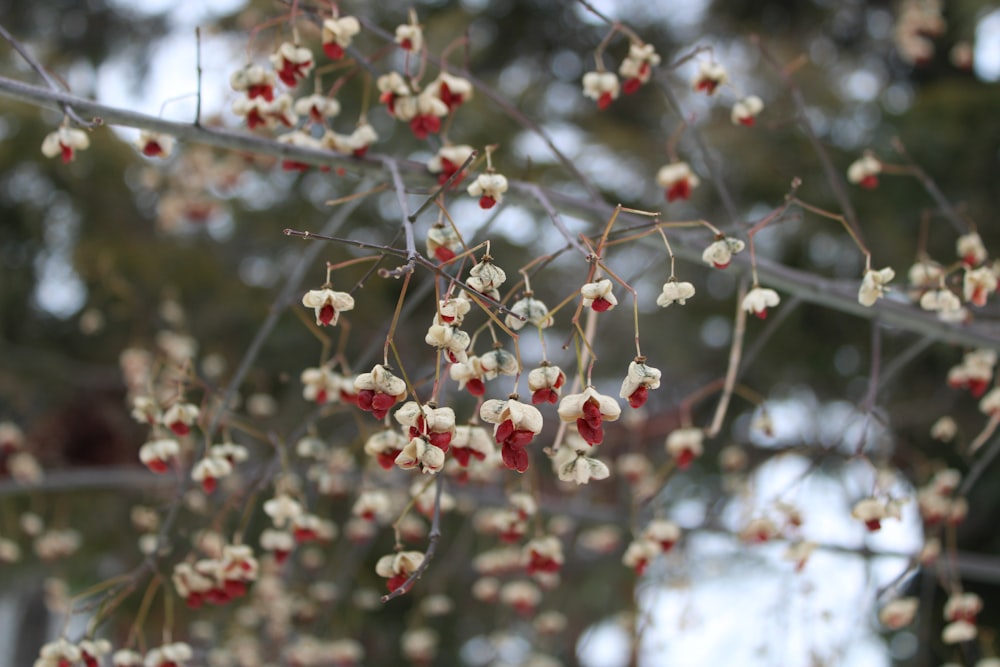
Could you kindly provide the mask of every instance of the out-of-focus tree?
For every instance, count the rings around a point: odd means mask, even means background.
[[[0,498],[0,578],[26,611],[14,664],[111,664],[98,638],[109,640],[116,665],[214,664],[654,664],[679,659],[657,637],[743,637],[782,625],[789,633],[724,655],[744,664],[870,662],[990,664],[1000,568],[991,517],[1000,500],[992,484],[1000,400],[993,373],[1000,336],[996,320],[998,168],[996,9],[986,2],[686,2],[671,8],[640,2],[429,2],[414,6],[257,1],[155,10],[122,2],[18,2],[0,20],[6,45],[0,53]],[[697,621],[703,598],[719,616],[743,603],[702,596],[727,577],[760,601],[786,586],[812,619],[801,626],[787,607],[748,622],[743,633]],[[688,589],[688,614],[665,621],[657,596],[671,599]],[[161,116],[136,113],[110,90],[138,105],[153,95]],[[39,618],[54,618],[59,644]]]

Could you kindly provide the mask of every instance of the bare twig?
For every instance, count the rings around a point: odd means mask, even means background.
[[[969,231],[969,225],[962,218],[927,173],[913,159],[909,154],[900,138],[896,136],[893,140],[893,146],[897,153],[906,160],[908,170],[922,185],[958,233],[963,234]]]
[[[441,534],[440,526],[441,500],[444,484],[444,474],[439,473],[436,478],[435,499],[431,527],[428,538],[428,545],[421,564],[411,573],[404,583],[390,593],[382,596],[381,602],[385,603],[408,592],[428,568],[436,550]]]
[[[201,55],[201,32],[200,27],[196,27],[195,31],[196,41],[196,69],[197,81],[196,112],[193,124],[197,127],[201,127],[202,97],[202,85],[203,73]]]
[[[417,255],[413,218],[409,213],[409,208],[406,199],[405,187],[396,162],[392,160],[389,160],[384,163],[390,173],[401,211],[402,219],[402,227],[404,231],[407,256],[408,262],[412,263]]]
[[[590,256],[590,251],[585,248],[580,242],[578,238],[571,234],[562,219],[561,215],[555,208],[544,190],[536,184],[528,183],[523,185],[524,191],[530,194],[537,200],[551,220],[556,228],[565,239],[569,245],[576,249],[586,258]],[[515,187],[521,187],[520,183]]]
[[[441,183],[409,217],[410,222],[416,222],[416,220],[425,210],[431,206],[441,193],[445,191],[459,178],[463,175],[466,168],[475,160],[478,155],[478,151],[473,150],[462,164],[442,183]]]
[[[219,399],[218,405],[208,421],[206,432],[210,437],[214,433],[232,403],[232,399],[246,375],[256,360],[264,344],[277,324],[280,317],[291,301],[292,297],[300,287],[306,271],[315,261],[323,247],[317,244],[304,251],[295,267],[286,280],[281,290],[274,300],[265,321],[261,324]],[[184,475],[183,480],[178,487],[175,498],[162,522],[158,533],[157,544],[161,546],[167,543],[167,537],[177,517],[181,504],[180,500],[193,482],[190,475]],[[360,204],[363,199],[356,199],[346,203],[331,218],[323,230],[332,233],[343,224]],[[372,184],[364,183],[358,188],[362,190],[367,189]],[[158,548],[151,553],[157,554]]]
[[[726,375],[724,381],[722,394],[717,405],[712,422],[706,431],[706,437],[711,438],[716,436],[721,429],[729,404],[740,366],[740,359],[745,337],[747,312],[742,307],[743,298],[746,293],[746,283],[744,278],[736,300],[736,313]]]
[[[401,173],[427,174],[423,164],[376,155],[360,158],[288,145],[246,133],[215,128],[196,127],[189,123],[179,123],[99,104],[67,94],[0,77],[0,95],[41,106],[72,105],[81,112],[104,118],[108,123],[166,133],[187,141],[245,153],[256,153],[301,161],[309,164],[347,167],[359,171],[383,171],[387,161],[394,161]],[[761,280],[776,289],[799,297],[804,301],[865,318],[879,316],[884,325],[914,332],[941,341],[973,347],[1000,349],[1000,327],[987,323],[959,324],[943,322],[931,314],[909,305],[882,298],[874,307],[863,307],[857,301],[857,282],[838,282],[759,259],[756,266]],[[595,215],[606,218],[613,213],[615,207],[603,201],[546,190],[546,195],[552,204],[562,210]],[[701,264],[700,238],[678,236],[672,245],[678,258]],[[749,260],[738,255],[733,261],[733,268],[749,270]],[[625,217],[650,224],[637,216],[622,212]]]
[[[54,92],[61,92],[64,88],[48,72],[44,67],[26,48],[21,42],[0,25],[0,34],[28,63],[41,77]],[[102,124],[100,116],[91,121],[84,120],[68,103],[63,103],[62,108],[68,117],[81,126],[89,128]]]
[[[687,130],[699,151],[710,176],[711,183],[722,203],[732,227],[736,227],[741,221],[732,195],[712,154],[697,127],[692,124],[688,123]],[[685,116],[679,100],[672,89],[667,72],[663,72],[658,78],[660,88],[670,105],[683,120]]]

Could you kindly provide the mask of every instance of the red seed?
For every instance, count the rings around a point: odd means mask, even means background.
[[[452,450],[452,452],[455,459],[463,468],[468,466],[472,450],[468,448],[456,448]]]
[[[177,421],[170,424],[169,427],[176,435],[181,436],[187,435],[190,431],[190,426],[182,421]]]
[[[529,465],[529,458],[526,450],[519,447],[514,447],[504,444],[502,448],[502,456],[505,466],[510,469],[515,470],[522,473],[526,471]]]
[[[325,54],[332,60],[340,60],[344,55],[344,48],[335,42],[330,42],[328,43],[324,43],[322,47]]]
[[[372,400],[373,409],[387,410],[393,406],[396,401],[396,397],[391,395],[380,392],[376,392]]]
[[[599,424],[596,428],[586,420],[582,418],[576,421],[577,428],[580,435],[585,441],[592,445],[600,444],[603,440],[603,430]]]
[[[495,432],[495,439],[498,444],[502,444],[506,442],[514,432],[515,428],[513,422],[508,419],[501,423]]]
[[[449,261],[455,257],[455,253],[449,248],[445,246],[438,246],[434,251],[435,256],[439,262],[444,263]],[[447,320],[442,317],[442,320],[448,322],[455,318],[452,318]]]
[[[433,432],[429,434],[429,440],[432,445],[439,448],[444,452],[447,453],[452,439],[452,433],[448,432]]]
[[[668,202],[672,202],[678,199],[686,200],[690,198],[691,190],[690,181],[686,178],[684,178],[672,184],[666,191],[666,198]]]
[[[599,297],[593,301],[591,306],[594,311],[599,312],[604,312],[610,309],[612,306],[611,302],[607,300],[603,297]]]
[[[642,406],[647,402],[648,396],[648,389],[644,384],[635,389],[629,397],[629,403],[632,408],[638,408]]]
[[[374,390],[368,389],[363,389],[358,392],[357,397],[357,404],[362,410],[371,411],[375,394]]]

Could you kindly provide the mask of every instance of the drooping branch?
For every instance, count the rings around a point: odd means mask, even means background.
[[[82,113],[102,118],[106,123],[165,133],[186,141],[244,153],[268,155],[319,166],[341,167],[361,172],[384,172],[384,165],[391,161],[403,174],[429,180],[424,164],[383,155],[372,155],[361,158],[284,144],[245,132],[216,128],[198,127],[191,123],[179,123],[102,104],[0,76],[0,96],[44,107],[56,108],[68,103]],[[944,322],[912,305],[883,299],[870,308],[857,302],[857,281],[836,281],[758,258],[757,270],[762,282],[805,301],[847,314],[868,318],[878,316],[884,325],[909,331],[941,341],[967,346],[1000,349],[1000,326],[995,323],[975,323],[968,325]],[[561,210],[608,219],[616,208],[606,201],[571,195],[552,190],[544,190],[547,199]],[[677,234],[674,250],[679,258],[701,265],[703,238]],[[733,267],[743,271],[750,271],[749,259],[737,255],[733,260]],[[649,224],[647,220],[622,212],[625,219]],[[512,183],[512,188],[530,189],[530,184]]]

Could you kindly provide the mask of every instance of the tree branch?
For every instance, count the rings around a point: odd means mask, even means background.
[[[425,165],[382,155],[372,155],[361,158],[278,143],[274,140],[242,132],[215,128],[196,127],[192,124],[174,122],[97,103],[64,93],[49,90],[0,76],[0,97],[7,97],[43,107],[57,108],[68,103],[82,112],[104,118],[108,123],[166,133],[188,141],[239,152],[265,154],[315,165],[340,166],[366,172],[382,171],[390,161],[402,172],[427,178]],[[760,278],[774,288],[799,297],[804,301],[868,319],[877,315],[885,326],[906,330],[941,341],[966,346],[1000,349],[1000,326],[996,323],[958,324],[942,322],[933,315],[909,304],[882,299],[873,307],[862,307],[857,300],[857,282],[835,281],[759,259],[757,267]],[[550,202],[566,211],[595,215],[607,220],[616,208],[605,201],[569,195],[546,189],[545,193]],[[674,253],[682,259],[701,265],[702,239],[696,245],[693,236],[677,234]],[[750,271],[749,259],[738,255],[733,261],[733,267],[743,271]],[[623,212],[621,216],[645,223],[649,220]],[[517,187],[528,189],[531,185],[518,183]]]

